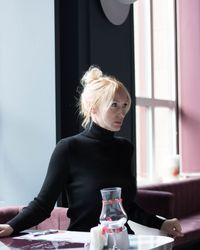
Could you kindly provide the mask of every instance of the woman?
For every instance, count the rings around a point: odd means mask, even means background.
[[[126,115],[130,108],[131,102],[130,96],[124,85],[113,77],[104,75],[100,69],[96,67],[90,67],[81,80],[83,87],[79,102],[80,112],[83,117],[83,123],[84,131],[76,135],[61,140],[57,145],[51,157],[47,174],[41,190],[36,198],[18,215],[6,224],[0,225],[0,236],[6,236],[34,226],[49,217],[61,191],[65,190],[68,202],[68,216],[71,220],[68,230],[85,231],[90,231],[91,228],[99,224],[99,218],[102,207],[100,189],[107,187],[111,187],[118,186],[122,188],[122,192],[123,206],[127,214],[129,219],[147,226],[158,228],[175,237],[181,235],[181,227],[177,219],[164,220],[146,212],[137,205],[134,201],[136,190],[136,183],[131,171],[131,160],[133,152],[133,145],[126,139],[121,137],[117,137],[113,134],[120,130]],[[129,233],[131,232],[129,227]]]

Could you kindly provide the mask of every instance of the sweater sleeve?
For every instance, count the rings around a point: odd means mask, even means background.
[[[134,196],[129,209],[128,214],[128,219],[129,219],[137,223],[150,227],[160,229],[162,224],[165,220],[166,219],[161,219],[161,218],[155,215],[150,213],[142,208],[137,204],[135,200],[135,196]],[[133,188],[135,191],[135,195],[137,191],[136,178],[137,177],[133,176],[134,181],[133,182]]]
[[[146,211],[137,205],[138,204],[134,202],[132,205],[128,215],[128,219],[140,224],[150,227],[160,229],[162,224],[165,220],[158,217],[157,216]]]
[[[27,229],[33,226],[38,224],[44,220],[49,217],[62,190],[63,190],[64,186],[67,181],[68,173],[68,164],[69,159],[68,154],[68,143],[61,140],[57,145],[52,155],[50,160],[48,170],[44,182],[40,191],[37,197],[36,197],[30,202],[28,206],[23,209],[19,214],[9,221],[7,223],[14,229],[14,233]]]

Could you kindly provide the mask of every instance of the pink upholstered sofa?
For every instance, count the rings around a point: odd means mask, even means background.
[[[51,215],[51,216],[41,223],[31,228],[34,229],[42,229],[40,230],[47,229],[56,229],[65,230],[68,228],[69,224],[69,219],[66,214],[67,212],[67,208],[61,207],[55,207],[52,212]],[[22,210],[23,206],[10,206],[8,207],[0,207],[0,224],[6,223],[7,221],[11,219],[16,215]]]
[[[187,178],[189,179],[179,180],[168,183],[149,185],[138,189],[137,202],[144,208],[149,211],[167,218],[171,218],[175,217],[179,219],[183,230],[184,236],[175,240],[175,245],[174,249],[186,250],[200,249],[200,178]]]

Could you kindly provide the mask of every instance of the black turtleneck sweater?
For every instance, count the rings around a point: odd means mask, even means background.
[[[139,207],[134,201],[136,190],[136,183],[131,171],[131,162],[133,151],[133,146],[127,139],[120,137],[116,137],[113,132],[104,129],[93,123],[90,129],[89,128],[77,135],[63,139],[58,143],[51,157],[46,177],[40,192],[36,198],[20,213],[13,219],[7,223],[13,227],[15,233],[31,227],[41,222],[49,216],[61,192],[65,189],[68,202],[68,216],[71,220],[68,230],[85,231],[90,231],[91,228],[99,224],[99,218],[102,206],[102,201],[100,189],[107,187],[122,187],[122,192],[123,206],[127,214],[129,219],[144,225],[157,228],[160,228],[163,221],[155,216],[147,213]]]

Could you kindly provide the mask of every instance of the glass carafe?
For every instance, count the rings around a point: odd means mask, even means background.
[[[108,248],[111,249],[128,249],[129,243],[127,230],[125,226],[123,225],[125,224],[127,220],[127,216],[122,205],[121,192],[121,188],[119,187],[113,187],[111,188],[106,188],[99,190],[101,191],[102,199],[102,210],[100,216],[100,222],[103,227],[104,232],[108,235]]]

